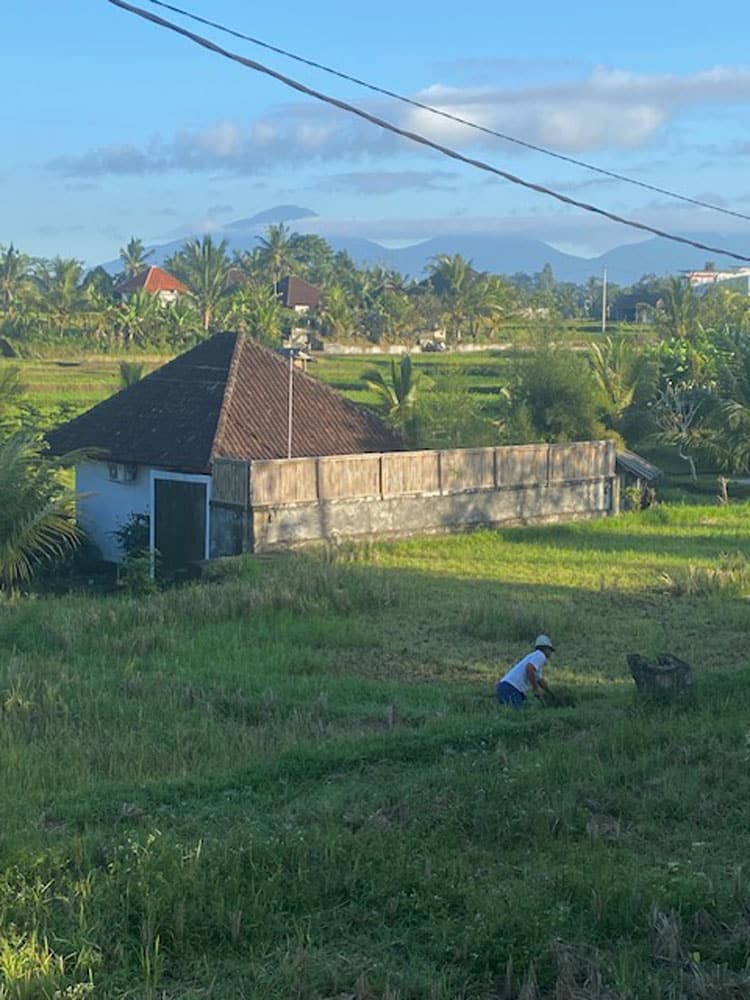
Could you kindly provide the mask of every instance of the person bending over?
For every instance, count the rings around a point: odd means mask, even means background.
[[[535,649],[520,660],[496,683],[495,692],[500,703],[518,709],[523,708],[529,690],[540,701],[544,700],[545,695],[553,696],[543,676],[543,670],[554,650],[550,636],[541,633],[535,640]]]

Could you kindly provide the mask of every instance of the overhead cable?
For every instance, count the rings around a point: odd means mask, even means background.
[[[121,0],[107,0],[112,4],[179,35],[216,54],[275,79],[290,88],[354,115],[385,130],[437,151],[446,156],[502,178],[512,183],[552,198],[560,202],[601,216],[617,223],[714,254],[719,254],[750,263],[750,257],[722,248],[709,245],[665,231],[641,222],[623,217],[594,205],[577,200],[539,184],[528,181],[483,161],[466,156],[451,148],[438,143],[420,134],[409,131],[354,105],[311,88],[263,64],[225,49],[210,40],[198,35],[155,14]]]
[[[147,0],[150,4],[163,8],[227,34],[331,75],[355,84],[364,88],[472,129],[615,180],[632,185],[715,212],[750,221],[750,215],[676,192],[587,162],[558,152],[520,138],[507,134],[361,79],[264,41],[260,39],[161,0]]]

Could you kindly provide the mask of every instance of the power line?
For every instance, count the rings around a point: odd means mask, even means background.
[[[223,57],[268,76],[299,92],[361,118],[385,130],[437,151],[448,157],[500,177],[512,183],[548,196],[560,202],[601,216],[621,224],[676,242],[688,245],[715,254],[719,254],[750,263],[750,257],[673,234],[641,222],[623,217],[594,205],[571,198],[542,185],[528,181],[483,161],[468,157],[451,148],[435,142],[422,135],[403,129],[354,105],[311,88],[260,63],[225,49],[213,42],[157,15],[121,0],[107,0],[112,4],[187,38],[198,45]]]
[[[462,117],[434,107],[297,54],[188,11],[162,0],[147,0],[153,5],[163,8],[232,36],[357,85],[376,93],[389,97],[416,108],[475,130],[601,175],[715,212],[750,221],[750,215],[720,206],[621,174],[490,128]]]

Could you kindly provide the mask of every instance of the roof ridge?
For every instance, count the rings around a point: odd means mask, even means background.
[[[235,342],[229,367],[225,389],[223,396],[218,420],[209,452],[210,460],[218,449],[221,443],[228,417],[232,397],[237,379],[237,371],[239,367],[241,354],[244,347],[245,337],[243,332],[234,332]]]

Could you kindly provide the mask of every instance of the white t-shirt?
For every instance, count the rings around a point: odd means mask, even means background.
[[[538,649],[530,653],[514,665],[501,680],[510,684],[522,693],[527,693],[532,686],[527,676],[527,666],[532,665],[537,679],[541,679],[543,675],[543,668],[547,661],[547,657],[542,650]]]

